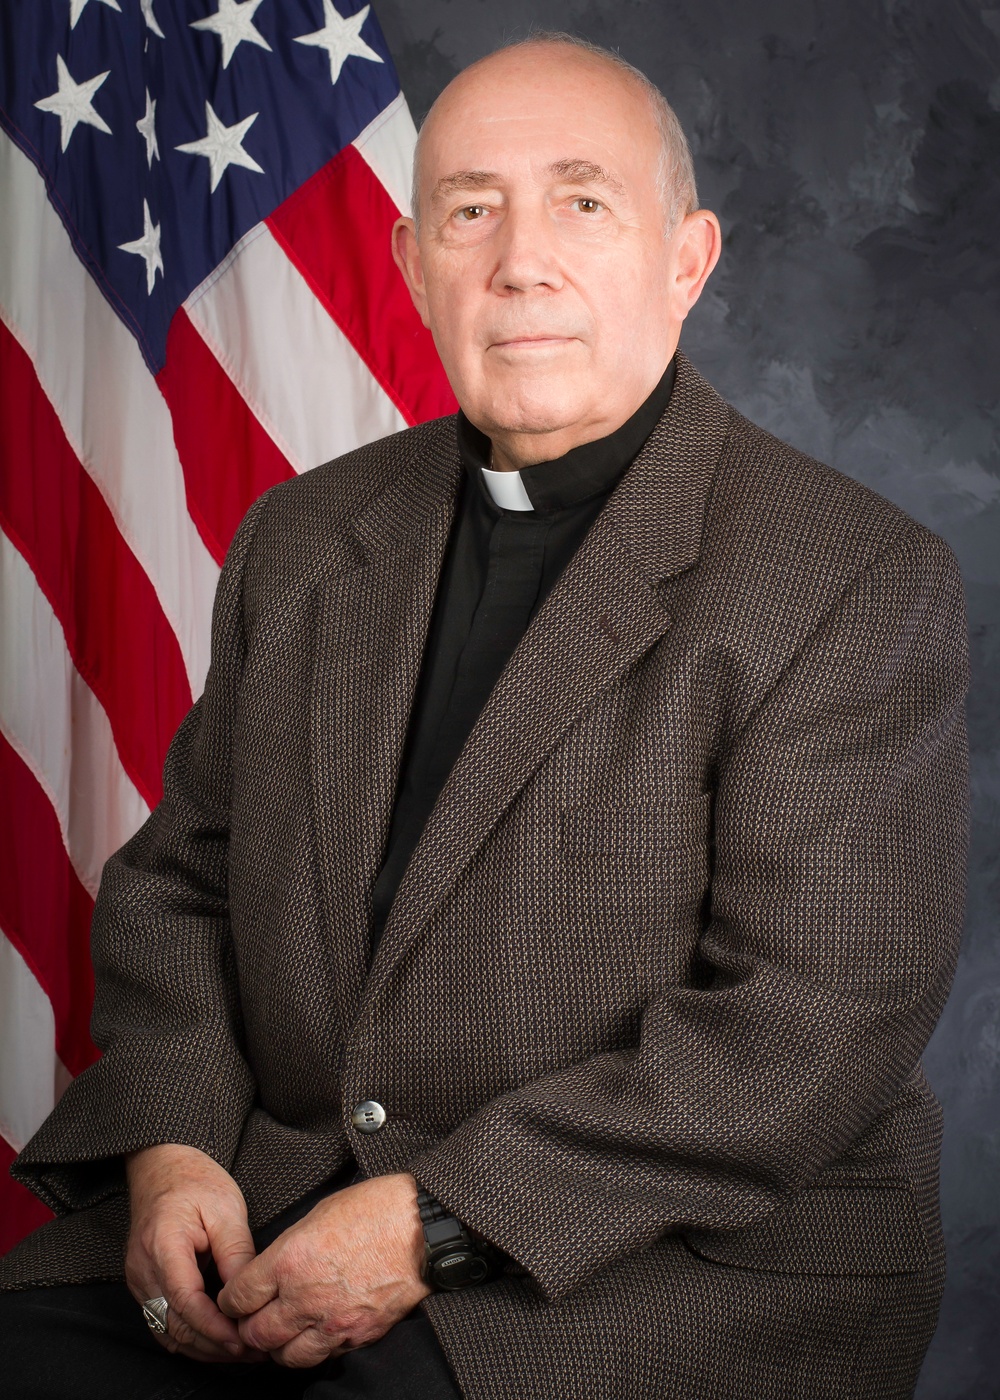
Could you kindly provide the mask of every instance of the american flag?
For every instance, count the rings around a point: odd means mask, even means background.
[[[55,1103],[64,1085],[91,1062],[89,922],[103,861],[137,829],[159,798],[165,749],[208,671],[211,604],[222,558],[244,510],[268,486],[387,433],[455,410],[448,384],[390,257],[389,231],[398,211],[407,212],[414,127],[371,6],[335,0],[3,0],[0,26],[0,1253],[48,1213],[6,1175],[6,1167]]]

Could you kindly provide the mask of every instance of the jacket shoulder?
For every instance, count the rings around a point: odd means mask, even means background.
[[[455,415],[431,421],[381,438],[270,488],[252,505],[244,523],[252,528],[252,543],[246,544],[246,583],[252,593],[258,585],[266,595],[307,587],[343,550],[351,551],[349,523],[390,490],[395,479],[405,472],[409,480],[406,496],[416,506],[432,501],[458,455]]]
[[[790,446],[730,407],[730,425],[718,466],[706,524],[705,544],[709,553],[727,553],[741,573],[758,579],[758,586],[770,590],[779,584],[816,593],[818,603],[871,566],[881,555],[897,546],[911,548],[918,554],[953,560],[948,544],[903,509],[857,479]]]
[[[278,519],[318,513],[326,520],[352,517],[381,493],[400,471],[421,463],[457,453],[455,414],[407,428],[370,442],[271,488],[267,493],[270,514]]]

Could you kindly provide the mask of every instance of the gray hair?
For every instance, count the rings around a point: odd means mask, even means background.
[[[690,148],[677,116],[660,89],[640,70],[616,52],[569,33],[545,30],[531,33],[526,38],[508,41],[492,52],[498,53],[521,47],[548,45],[567,45],[591,54],[611,64],[630,78],[647,98],[660,140],[656,185],[666,216],[668,234],[688,214],[698,208],[697,190]],[[411,203],[415,225],[419,232],[419,197],[418,179],[420,136],[419,132],[413,158]]]

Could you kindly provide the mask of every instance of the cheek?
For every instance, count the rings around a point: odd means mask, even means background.
[[[609,256],[595,258],[583,274],[586,292],[595,310],[599,309],[603,319],[622,324],[656,317],[660,291],[653,269],[643,262],[627,256]]]
[[[461,357],[463,349],[471,343],[477,312],[481,302],[475,270],[466,263],[454,266],[454,260],[450,260],[442,266],[434,267],[432,274],[425,278],[425,288],[430,326],[440,351]]]
[[[438,354],[447,376],[454,387],[468,379],[472,369],[472,360],[467,336],[463,334],[463,327],[452,317],[446,314],[433,319],[430,327]]]
[[[667,338],[669,307],[659,270],[616,259],[607,259],[601,266],[595,267],[580,292],[587,302],[595,325],[601,360],[609,364],[627,364],[643,360],[652,352],[659,353],[660,342]]]
[[[449,296],[437,288],[434,294],[429,294],[427,304],[430,329],[444,367],[450,376],[452,364],[461,365],[469,338],[467,323],[467,305],[459,295]]]
[[[467,306],[448,302],[433,308],[430,323],[430,330],[446,377],[459,403],[467,410],[478,402],[482,395],[482,369],[481,358],[476,351]]]

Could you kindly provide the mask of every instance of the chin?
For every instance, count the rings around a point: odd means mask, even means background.
[[[514,434],[542,434],[562,430],[578,423],[586,415],[586,406],[578,393],[564,384],[548,382],[541,376],[541,382],[537,381],[493,395],[484,403],[482,417],[491,423],[488,430]]]
[[[560,431],[574,426],[578,420],[574,418],[567,419],[564,415],[540,414],[499,415],[491,420],[489,432],[494,433],[499,432],[512,435],[540,435]]]

